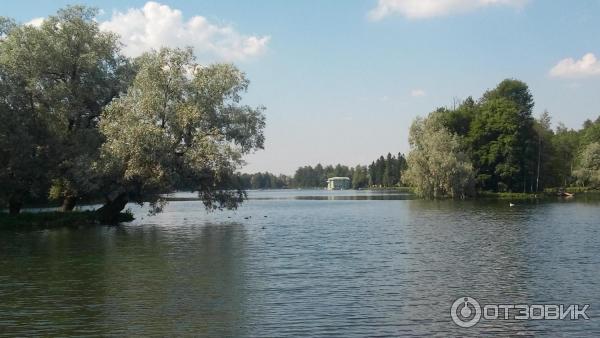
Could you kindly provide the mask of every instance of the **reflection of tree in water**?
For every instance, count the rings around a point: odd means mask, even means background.
[[[107,291],[104,287],[104,270],[106,254],[106,248],[103,243],[105,228],[73,230],[69,229],[21,233],[5,231],[0,236],[0,325],[4,332],[14,336],[43,335],[56,335],[63,336],[97,332],[98,322],[102,316],[101,305]]]
[[[127,228],[115,234],[105,274],[107,278],[105,287],[108,291],[105,300],[106,332],[133,334],[144,334],[175,335],[188,334],[214,336],[235,336],[243,325],[244,275],[244,249],[245,237],[244,228],[235,224],[166,228]]]
[[[164,335],[201,334],[209,336],[235,336],[243,325],[244,289],[245,229],[236,223],[219,225],[162,227],[142,226],[81,228],[19,233],[6,231],[0,237],[0,325],[6,334],[29,335],[40,332],[46,335],[114,334],[121,335]]]

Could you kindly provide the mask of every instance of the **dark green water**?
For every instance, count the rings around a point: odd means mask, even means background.
[[[251,193],[252,199],[237,211],[207,214],[197,201],[172,202],[160,216],[148,217],[143,209],[132,207],[138,220],[123,226],[24,232],[0,231],[0,336],[130,335],[175,336],[287,336],[466,335],[499,335],[600,336],[600,203],[576,197],[572,200],[521,204],[511,208],[506,201],[437,202],[406,199],[405,195],[362,192],[276,191]],[[568,321],[483,321],[468,330],[452,323],[449,306],[458,297],[468,295],[484,303],[588,303],[590,320]]]

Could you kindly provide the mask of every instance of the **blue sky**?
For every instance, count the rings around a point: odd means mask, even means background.
[[[413,118],[471,95],[477,97],[505,78],[518,78],[528,83],[535,97],[537,115],[547,108],[556,123],[560,121],[572,128],[578,128],[586,118],[597,118],[600,113],[600,62],[594,58],[600,58],[600,0],[556,1],[530,0],[401,0],[327,1],[161,1],[149,5],[146,1],[78,1],[99,8],[104,12],[98,19],[104,28],[119,31],[128,47],[127,52],[133,56],[145,49],[162,45],[195,45],[199,59],[205,62],[226,61],[236,63],[250,78],[251,86],[245,100],[247,104],[267,106],[266,149],[249,156],[245,172],[266,171],[291,174],[298,166],[319,163],[368,164],[382,153],[408,152],[408,128]],[[45,17],[73,1],[18,1],[4,3],[1,15],[12,17],[22,22]]]

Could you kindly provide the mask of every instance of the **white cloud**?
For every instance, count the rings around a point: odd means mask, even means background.
[[[45,18],[43,17],[37,17],[39,18],[35,18],[25,23],[25,25],[28,25],[36,27],[40,27],[42,24]]]
[[[477,9],[493,5],[514,7],[519,8],[523,7],[529,0],[379,0],[376,7],[368,13],[369,19],[376,21],[380,20],[390,15],[397,14],[413,19],[418,19],[436,17],[467,12]]]
[[[211,23],[204,16],[193,16],[186,21],[181,11],[156,2],[149,1],[141,8],[132,8],[124,12],[114,12],[110,20],[101,23],[100,28],[118,33],[121,37],[121,41],[124,45],[123,50],[126,55],[135,57],[152,48],[157,49],[161,47],[181,47],[192,46],[198,56],[204,59],[229,61],[242,60],[265,53],[270,37],[266,36],[243,35],[230,26]]]
[[[595,76],[600,76],[600,63],[593,53],[586,53],[579,61],[572,58],[567,58],[560,61],[550,70],[550,76],[554,77],[571,78],[579,78]]]
[[[411,89],[410,95],[413,97],[421,97],[426,96],[426,92],[424,90],[420,89],[413,89],[412,91]]]

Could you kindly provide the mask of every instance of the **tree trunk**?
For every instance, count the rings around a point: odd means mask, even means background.
[[[76,197],[72,196],[68,196],[64,198],[63,203],[61,207],[61,211],[65,212],[69,212],[73,210],[76,204]]]
[[[17,215],[19,214],[22,207],[22,203],[20,200],[14,199],[11,198],[9,201],[9,214],[12,215]]]
[[[119,214],[125,207],[128,202],[127,193],[120,193],[116,198],[112,199],[108,199],[106,203],[100,208],[96,211],[98,215],[98,219],[102,222],[110,224],[114,224],[118,223],[119,219]]]

